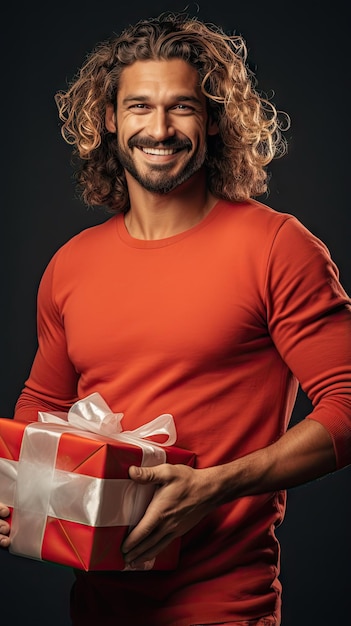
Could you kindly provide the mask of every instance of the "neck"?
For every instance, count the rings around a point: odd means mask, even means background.
[[[210,212],[217,200],[207,189],[203,172],[200,172],[184,184],[171,192],[166,194],[158,194],[148,192],[126,173],[130,202],[130,209],[125,216],[126,228],[131,236],[138,239],[151,240],[163,239],[181,233],[197,224]]]

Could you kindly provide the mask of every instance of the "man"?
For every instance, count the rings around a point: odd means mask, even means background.
[[[197,468],[166,464],[152,468],[130,467],[130,478],[141,483],[153,482],[159,487],[144,517],[127,538],[122,548],[126,563],[137,571],[104,573],[77,572],[71,601],[73,625],[190,626],[203,624],[280,625],[279,547],[274,530],[284,517],[285,490],[350,464],[351,418],[351,323],[350,300],[338,281],[338,272],[325,246],[291,215],[279,213],[253,199],[266,191],[266,165],[285,150],[275,106],[259,97],[246,64],[246,49],[241,37],[227,37],[221,30],[185,16],[166,15],[158,19],[139,22],[114,39],[96,47],[67,91],[56,96],[65,137],[82,161],[77,180],[85,203],[106,206],[115,214],[103,224],[86,230],[66,243],[52,258],[40,284],[38,304],[38,353],[16,407],[15,419],[36,420],[38,411],[66,411],[78,399],[98,390],[113,411],[124,412],[123,427],[130,430],[167,411],[175,417],[178,445],[196,452]],[[156,556],[172,539],[182,535],[181,559],[176,571],[139,571],[144,562]],[[313,410],[304,421],[287,430],[299,382],[312,400]],[[8,546],[7,508],[2,508],[1,545]]]

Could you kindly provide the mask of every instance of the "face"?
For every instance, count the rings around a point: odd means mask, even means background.
[[[119,159],[126,172],[128,183],[136,182],[149,191],[157,193],[168,193],[189,179],[202,168],[205,160],[207,135],[218,133],[218,128],[208,117],[205,97],[200,90],[198,73],[192,66],[180,59],[151,61],[137,61],[122,72],[117,100],[117,115],[112,105],[108,106],[106,112],[106,128],[112,132],[117,132],[118,152]]]

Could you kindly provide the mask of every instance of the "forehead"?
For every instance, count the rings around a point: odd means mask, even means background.
[[[201,94],[199,74],[195,68],[185,61],[181,59],[172,59],[168,60],[156,60],[136,61],[131,65],[125,68],[122,72],[120,80],[118,97],[124,98],[130,94],[138,94],[149,95],[167,93],[179,93],[199,96]]]

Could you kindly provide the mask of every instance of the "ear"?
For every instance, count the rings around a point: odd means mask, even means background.
[[[215,135],[219,133],[219,130],[217,122],[213,120],[213,119],[210,115],[208,119],[207,130],[207,135],[211,135],[211,136]]]
[[[107,130],[113,133],[116,133],[117,129],[116,121],[116,117],[115,110],[113,104],[108,104],[106,105],[105,118],[105,125]]]

